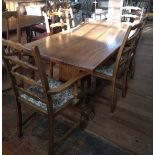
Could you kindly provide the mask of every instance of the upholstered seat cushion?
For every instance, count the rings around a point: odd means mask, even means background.
[[[114,63],[115,65],[114,61],[108,61],[106,64],[102,65],[101,65],[98,67],[97,67],[95,71],[100,73],[103,74],[110,76],[112,76],[114,67]]]
[[[69,88],[64,91],[60,93],[55,94],[51,96],[52,98],[52,100],[54,111],[59,109],[60,108],[66,103],[73,98],[72,90],[73,89]],[[47,111],[47,107],[46,104],[29,96],[25,94],[21,94],[20,96],[24,99],[37,106],[46,111]],[[56,88],[62,84],[63,83],[54,79],[48,79],[50,89],[51,88]],[[38,87],[30,87],[28,90],[38,96],[43,96],[42,90]],[[41,83],[40,79],[39,81],[36,82]]]
[[[112,76],[113,74],[113,73],[115,62],[114,60],[112,60],[108,61],[108,62],[104,64],[99,66],[100,67],[97,67],[95,71],[99,73],[103,74],[107,76]],[[118,76],[120,76],[123,72],[125,69],[125,64],[122,64],[119,68]],[[123,57],[120,58],[123,59],[126,61],[127,57],[125,54]]]

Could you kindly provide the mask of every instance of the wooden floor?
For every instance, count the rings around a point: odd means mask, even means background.
[[[94,120],[90,121],[86,130],[103,138],[111,142],[116,145],[129,150],[139,155],[152,155],[153,121],[153,33],[153,28],[152,23],[148,23],[144,30],[137,49],[136,58],[136,70],[135,74],[134,79],[129,79],[128,86],[128,90],[126,98],[122,98],[120,90],[117,90],[117,106],[116,110],[114,114],[110,113],[110,107],[108,101],[104,100],[104,96],[109,96],[109,87],[102,87],[101,91],[99,91],[95,97],[91,97],[90,100],[95,106],[95,110],[96,114]],[[6,146],[3,147],[5,155],[12,155],[6,152],[10,152]],[[4,84],[3,82],[3,87],[4,87],[10,84],[5,82],[3,78]]]
[[[114,143],[115,144],[134,152],[140,155],[152,155],[153,124],[153,31],[152,24],[148,23],[144,30],[142,35],[137,49],[136,58],[136,70],[135,74],[134,79],[128,79],[128,90],[126,98],[122,98],[120,90],[117,90],[117,108],[113,115],[110,113],[109,102],[104,100],[104,96],[108,96],[107,92],[110,91],[108,87],[105,88],[97,94],[95,98],[91,98],[91,102],[95,105],[96,115],[93,121],[90,122],[87,130],[96,134]]]

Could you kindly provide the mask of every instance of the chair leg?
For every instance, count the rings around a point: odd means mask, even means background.
[[[54,146],[54,122],[53,124],[54,120],[52,122],[52,120],[48,118],[48,122],[49,126],[48,124],[49,128],[49,155],[55,155]]]
[[[123,77],[122,82],[122,97],[125,97],[126,96],[127,86],[127,79],[128,71],[126,71]]]
[[[112,84],[111,91],[112,95],[111,102],[111,112],[113,113],[115,109],[116,105],[115,98],[115,81],[113,81]]]
[[[18,136],[20,139],[23,135],[22,128],[22,116],[21,105],[17,100],[17,112],[18,116],[17,123],[17,130]]]
[[[49,69],[50,75],[51,79],[53,76],[53,67],[54,65],[52,61],[50,61],[50,69],[49,67],[50,71]]]
[[[135,60],[133,59],[131,63],[130,70],[130,78],[133,79],[135,71]]]

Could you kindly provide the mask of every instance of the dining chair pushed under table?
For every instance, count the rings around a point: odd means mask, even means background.
[[[133,78],[135,70],[135,56],[138,43],[143,29],[143,22],[141,22],[135,25],[131,28],[131,31],[134,31],[134,34],[129,38],[128,39],[126,44],[126,48],[132,47],[131,48],[130,58],[129,71],[128,69],[130,77]]]
[[[65,83],[59,81],[52,78],[47,78],[42,60],[40,54],[38,47],[35,46],[29,49],[18,43],[3,39],[2,41],[3,47],[6,46],[16,52],[30,54],[33,58],[35,62],[31,63],[25,59],[23,60],[18,58],[13,57],[7,54],[7,49],[3,50],[3,58],[5,62],[12,82],[12,86],[14,91],[18,116],[17,121],[18,136],[20,137],[23,135],[22,130],[23,123],[22,116],[21,106],[25,106],[34,111],[44,115],[48,117],[49,140],[49,155],[55,154],[54,150],[56,141],[54,141],[54,121],[55,117],[63,111],[70,106],[74,108],[77,103],[79,96],[79,90],[77,86],[77,82],[88,75],[88,74],[82,72],[78,75]],[[61,139],[62,140],[68,136],[71,132],[83,122],[83,117],[84,113],[80,108],[81,114],[81,118],[77,121],[76,121],[71,129],[65,133]],[[33,70],[38,76],[36,81],[33,75],[31,79],[31,75],[27,74],[28,72]],[[25,74],[24,70],[28,71]]]
[[[116,106],[115,97],[115,93],[116,79],[118,78],[122,78],[122,94],[123,96],[126,88],[127,77],[129,64],[130,63],[130,59],[131,47],[127,48],[125,48],[126,43],[128,39],[128,37],[131,31],[131,27],[130,25],[126,33],[122,43],[117,53],[117,54],[116,58],[111,60],[111,59],[104,64],[103,64],[96,68],[95,73],[94,71],[93,76],[100,78],[104,80],[112,82],[111,83],[111,112],[114,112]]]

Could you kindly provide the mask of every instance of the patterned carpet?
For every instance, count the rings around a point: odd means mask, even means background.
[[[24,127],[24,135],[22,138],[18,138],[16,132],[16,124],[15,109],[13,95],[10,90],[10,92],[6,93],[3,94],[3,145],[7,145],[9,149],[13,152],[18,155],[44,155],[48,154],[48,136],[47,119],[42,116],[38,115],[34,116]],[[82,130],[80,128],[75,130],[69,138],[68,137],[62,145],[57,147],[57,155],[134,155],[134,154],[125,150],[119,148],[119,147],[115,146],[109,142],[97,136]],[[67,121],[66,123],[66,120],[59,117],[58,118],[55,122],[55,138],[57,139],[61,137],[68,129],[72,124]],[[30,112],[24,109],[23,110],[23,115],[24,119]]]

